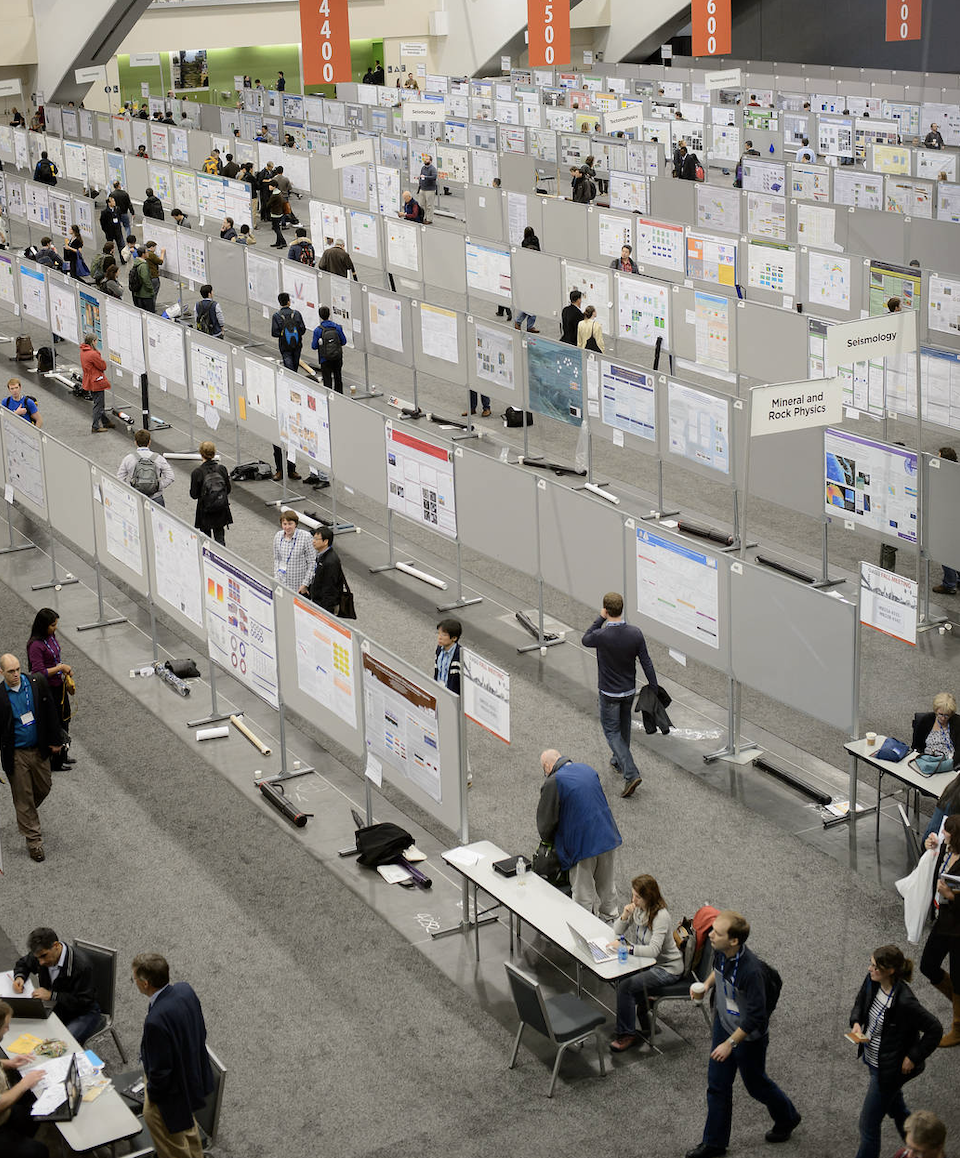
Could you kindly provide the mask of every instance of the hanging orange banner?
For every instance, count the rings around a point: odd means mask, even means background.
[[[692,28],[692,52],[695,57],[708,56],[729,55],[732,50],[732,31],[731,0],[692,0],[691,8]]]
[[[912,40],[917,40],[921,38],[921,0],[887,0],[886,7],[886,42],[894,42]]]
[[[350,82],[352,78],[348,10],[348,0],[300,0],[300,17],[304,83],[311,85]]]
[[[571,51],[570,13],[569,0],[528,0],[528,53],[530,66],[560,66],[569,64]]]

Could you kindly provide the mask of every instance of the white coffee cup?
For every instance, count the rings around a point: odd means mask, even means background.
[[[868,747],[873,747],[876,743],[877,737],[877,733],[870,731],[865,734],[865,737]]]
[[[705,983],[697,981],[691,984],[690,989],[691,995],[694,1001],[701,1002],[705,996],[706,988]]]

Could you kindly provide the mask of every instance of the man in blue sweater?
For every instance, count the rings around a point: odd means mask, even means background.
[[[623,797],[630,797],[641,783],[642,778],[630,752],[632,703],[636,690],[636,662],[639,661],[648,683],[655,692],[658,686],[656,675],[640,628],[625,623],[623,615],[624,603],[622,594],[610,592],[604,596],[601,613],[582,637],[582,646],[597,650],[600,725],[613,754],[611,763],[624,777]]]
[[[573,762],[554,749],[548,749],[540,755],[544,778],[537,813],[537,828],[541,840],[554,846],[562,868],[569,871],[573,900],[589,911],[597,911],[602,918],[612,921],[620,915],[614,878],[615,850],[623,841],[611,812],[596,770],[586,764]]]

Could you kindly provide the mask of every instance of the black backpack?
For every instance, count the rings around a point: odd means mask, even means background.
[[[43,158],[39,161],[37,167],[37,181],[54,185],[57,183],[53,168],[52,162],[48,159]]]
[[[38,373],[46,373],[54,370],[55,366],[53,349],[48,346],[43,346],[38,349],[36,353],[36,366]]]
[[[282,324],[282,328],[279,338],[281,348],[287,351],[292,351],[298,349],[303,345],[301,335],[296,325],[294,313],[288,306],[279,312]]]
[[[758,956],[757,960],[764,983],[766,1010],[768,1019],[772,1015],[778,1003],[782,989],[783,982],[781,976],[777,970]]]
[[[321,331],[320,354],[325,361],[335,361],[342,358],[342,346],[339,334],[335,326],[324,326]]]
[[[200,332],[208,335],[215,336],[219,333],[216,323],[216,303],[209,299],[201,299],[196,308],[196,329]]]
[[[597,195],[597,188],[596,184],[592,178],[588,176],[584,176],[584,186],[588,201],[593,201]]]
[[[315,251],[311,242],[307,241],[302,241],[298,243],[299,245],[299,255],[298,260],[302,263],[311,266],[315,265]]]
[[[414,842],[410,833],[391,822],[380,822],[356,830],[356,845],[360,853],[358,863],[373,868],[383,864],[396,863]]]
[[[227,484],[224,474],[219,467],[205,473],[199,498],[199,505],[201,514],[208,517],[219,517],[226,514],[229,508]]]

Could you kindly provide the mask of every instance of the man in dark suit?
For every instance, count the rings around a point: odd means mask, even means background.
[[[18,994],[23,992],[26,981],[31,974],[36,974],[39,982],[32,995],[46,1001],[53,1001],[56,1013],[65,1024],[69,1033],[82,1045],[96,1029],[101,1019],[101,1012],[97,999],[91,963],[83,952],[61,942],[54,930],[47,926],[32,930],[27,943],[28,953],[17,960],[14,969],[13,989]]]
[[[307,596],[330,614],[338,614],[344,580],[342,567],[339,557],[332,546],[334,532],[332,527],[322,524],[314,531],[313,542],[317,555],[316,568],[311,582],[300,588],[300,593]]]
[[[20,661],[11,653],[0,656],[0,672],[3,678],[0,688],[0,763],[10,783],[19,830],[25,837],[30,857],[39,863],[45,859],[41,829],[37,810],[51,790],[50,754],[62,751],[62,734],[58,713],[45,676],[40,673],[21,675]]]
[[[578,289],[572,289],[569,295],[569,303],[563,308],[561,316],[561,342],[575,346],[577,345],[577,329],[584,316],[582,308],[582,292]]]
[[[160,954],[144,953],[134,957],[132,964],[132,977],[138,989],[150,1002],[144,1025],[140,1054],[145,1080],[144,1120],[150,1131],[158,1158],[203,1158],[199,1130],[193,1116],[214,1088],[214,1078],[206,1047],[206,1031],[200,1002],[191,986],[184,982],[170,983],[168,962]]]

